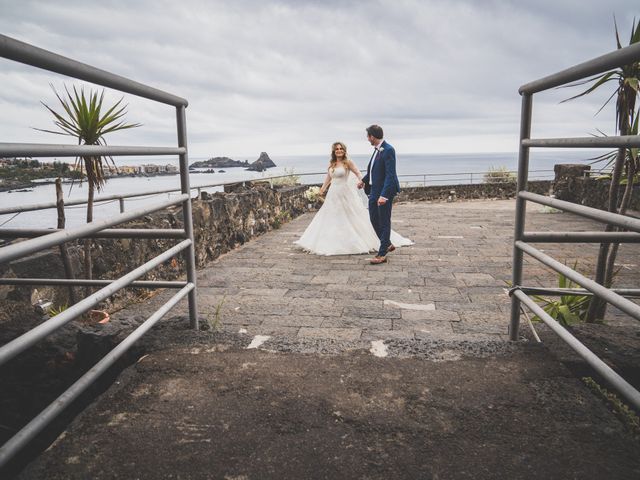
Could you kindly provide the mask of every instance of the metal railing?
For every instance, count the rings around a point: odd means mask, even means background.
[[[190,322],[193,329],[198,327],[196,296],[196,277],[188,163],[185,109],[189,102],[182,98],[19,41],[0,34],[0,57],[22,63],[176,107],[177,147],[117,146],[59,145],[0,143],[0,157],[21,156],[66,157],[78,157],[90,155],[120,156],[125,155],[178,155],[180,167],[180,195],[148,207],[98,220],[76,228],[44,232],[39,236],[0,248],[0,263],[6,263],[33,253],[77,239],[89,237],[179,239],[179,243],[120,278],[113,280],[27,279],[0,279],[5,284],[44,284],[101,286],[99,290],[0,348],[0,366],[121,289],[129,286],[149,288],[175,288],[180,290],[174,296],[59,397],[0,448],[0,469],[12,458],[106,370],[142,335],[157,322],[184,297],[188,297]],[[183,229],[168,230],[164,229],[136,230],[110,229],[108,228],[174,205],[182,205]],[[179,254],[184,254],[187,273],[187,281],[138,281],[144,274]]]
[[[486,183],[486,177],[488,172],[458,172],[454,173],[440,173],[418,174],[405,174],[397,175],[402,184],[408,184],[409,186],[448,185],[470,185]],[[529,172],[534,174],[530,180],[554,180],[554,170],[536,170]],[[500,171],[506,180],[511,177],[515,180],[517,177],[517,171]]]
[[[530,309],[636,408],[640,410],[640,393],[580,342],[532,300],[528,294],[540,293],[541,289],[522,285],[523,280],[524,252],[553,270],[565,276],[583,288],[570,290],[547,288],[541,290],[547,293],[559,295],[594,295],[610,303],[636,320],[640,320],[640,306],[626,297],[638,297],[639,289],[608,289],[587,278],[532,246],[529,242],[581,242],[598,243],[603,242],[640,243],[640,220],[532,193],[527,191],[529,168],[529,151],[531,147],[580,148],[623,148],[640,147],[640,136],[621,136],[573,138],[530,139],[533,98],[534,94],[592,76],[640,60],[640,44],[634,44],[522,86],[519,90],[522,97],[519,158],[512,274],[510,333],[511,340],[517,340],[522,303]],[[535,232],[525,231],[526,202],[532,202],[575,214],[599,222],[624,228],[628,232]]]
[[[397,176],[404,187],[430,186],[469,185],[484,183],[486,172],[460,172],[456,173],[435,173],[401,174]],[[272,187],[278,179],[290,177],[305,177],[310,179],[303,179],[302,184],[314,184],[321,183],[326,172],[311,172],[290,174],[230,181],[191,186],[190,191],[196,191],[198,196],[208,189],[255,182],[269,182]],[[150,190],[142,192],[95,197],[94,202],[94,207],[118,201],[120,214],[127,210],[124,202],[128,199],[134,199],[181,192],[180,188]],[[0,208],[0,216],[57,208],[57,202],[49,202]],[[0,238],[26,238],[30,236],[37,236],[54,231],[53,229],[22,229],[0,228]],[[93,233],[92,238],[123,238],[132,234],[143,235],[148,238],[150,230],[132,230],[113,229],[100,231],[97,235]],[[529,177],[530,180],[554,180],[554,170],[536,170],[529,172],[535,174]],[[73,207],[86,204],[86,199],[65,201],[65,207]],[[503,174],[517,177],[517,171],[507,171]],[[164,232],[169,235],[171,231]]]

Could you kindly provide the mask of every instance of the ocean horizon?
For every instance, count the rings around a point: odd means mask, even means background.
[[[494,153],[397,154],[397,171],[401,185],[446,185],[482,183],[484,173],[492,169],[504,167],[512,171],[517,171],[518,152]],[[329,155],[269,155],[276,165],[265,172],[252,172],[240,167],[216,169],[216,173],[191,172],[190,184],[193,189],[218,183],[234,182],[290,174],[300,175],[300,183],[309,184],[322,183],[328,164]],[[549,151],[531,150],[529,163],[530,179],[552,179],[554,165],[561,163],[591,163],[593,158],[604,152],[592,150],[571,150]],[[109,179],[97,198],[116,195],[150,192],[157,190],[180,189],[179,175],[144,177],[117,177]],[[39,211],[0,215],[0,227],[15,228],[54,228],[56,224],[56,209],[48,209]],[[25,191],[0,192],[0,203],[7,207],[55,202],[55,185],[48,184],[31,188]],[[133,157],[129,158],[116,158],[116,165],[167,164],[178,165],[178,157]],[[167,198],[171,195],[166,193],[126,199],[126,210],[136,209]],[[85,205],[65,207],[67,226],[79,226],[85,222]],[[120,204],[115,200],[108,203],[94,205],[94,218],[98,219],[118,214]],[[86,183],[64,186],[65,201],[86,199],[87,191]],[[355,154],[350,157],[360,169],[366,169],[370,154]],[[211,157],[189,157],[189,163],[204,160]],[[209,187],[204,189],[211,192],[221,191],[224,187]],[[241,157],[236,160],[254,162],[251,158]],[[596,165],[591,168],[602,168]]]

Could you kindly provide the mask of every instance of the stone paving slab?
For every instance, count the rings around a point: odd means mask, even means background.
[[[245,329],[249,335],[261,331],[278,331],[289,336],[310,335],[336,340],[353,339],[360,333],[361,338],[397,338],[400,330],[405,338],[430,336],[447,339],[460,334],[483,341],[488,337],[506,341],[510,307],[506,288],[511,276],[512,240],[515,202],[511,200],[485,201],[446,203],[409,203],[394,205],[394,229],[415,241],[415,245],[398,249],[390,255],[388,264],[374,267],[368,264],[369,255],[351,255],[330,257],[310,255],[293,245],[313,218],[314,213],[305,214],[225,255],[198,272],[200,313],[210,321],[218,310],[218,322],[227,329]],[[577,231],[601,230],[600,224],[565,213],[546,214],[534,206],[527,211],[527,230],[560,230],[568,228]],[[593,272],[598,245],[545,244],[540,247],[560,261],[572,264],[577,258],[580,271]],[[619,286],[633,287],[640,283],[640,244],[621,245],[618,263],[623,266],[616,280]],[[557,274],[525,255],[525,284],[536,286],[557,286]],[[167,296],[162,294],[137,310],[151,309]],[[611,321],[617,324],[629,324],[619,315],[610,312]],[[419,307],[436,307],[431,311],[420,311]],[[181,302],[181,313],[186,313],[186,302]],[[415,306],[402,309],[399,304]]]

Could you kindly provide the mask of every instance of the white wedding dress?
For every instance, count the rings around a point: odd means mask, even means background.
[[[298,241],[293,242],[310,253],[321,255],[339,255],[367,253],[379,250],[380,242],[370,222],[367,204],[367,198],[362,190],[357,189],[357,178],[342,166],[330,171],[331,181],[324,203]],[[392,231],[391,236],[391,243],[396,247],[412,245],[412,241]]]

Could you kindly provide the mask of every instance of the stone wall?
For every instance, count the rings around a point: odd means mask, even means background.
[[[396,201],[447,201],[481,199],[495,198],[496,199],[504,199],[515,198],[516,188],[516,183],[508,182],[510,183],[487,183],[464,185],[427,186],[409,187],[404,187],[398,196]],[[550,193],[552,185],[552,181],[530,181],[528,187],[529,191],[546,195]]]
[[[279,226],[308,210],[308,202],[302,194],[308,186],[269,188],[269,183],[256,182],[236,185],[227,187],[227,192],[210,194],[202,192],[200,198],[192,200],[196,265],[200,267],[253,238]],[[177,243],[175,240],[135,239],[101,239],[94,241],[93,258],[93,277],[99,279],[115,279],[129,272]],[[32,277],[65,278],[64,271],[58,249],[54,248],[13,262],[8,266],[0,266],[0,277]],[[69,304],[67,288],[36,287],[8,287],[0,287],[0,300],[8,300],[33,303],[40,298],[52,301],[57,306]],[[119,228],[178,228],[182,226],[182,210],[177,206],[119,226]],[[183,275],[185,268],[183,257],[179,256],[148,273],[143,279],[152,280],[173,280]],[[127,289],[113,296],[103,308],[112,308],[140,294],[140,289]],[[75,244],[69,244],[69,248],[77,278],[81,276],[82,248]]]
[[[590,166],[586,165],[560,164],[554,167],[555,174],[554,187],[554,195],[559,199],[587,206],[604,210],[608,210],[608,199],[611,182],[609,179],[593,177],[589,176],[590,170]],[[633,188],[631,200],[629,206],[630,210],[640,211],[640,186],[636,184]],[[619,193],[618,204],[619,205],[623,197],[625,187],[623,184]]]

